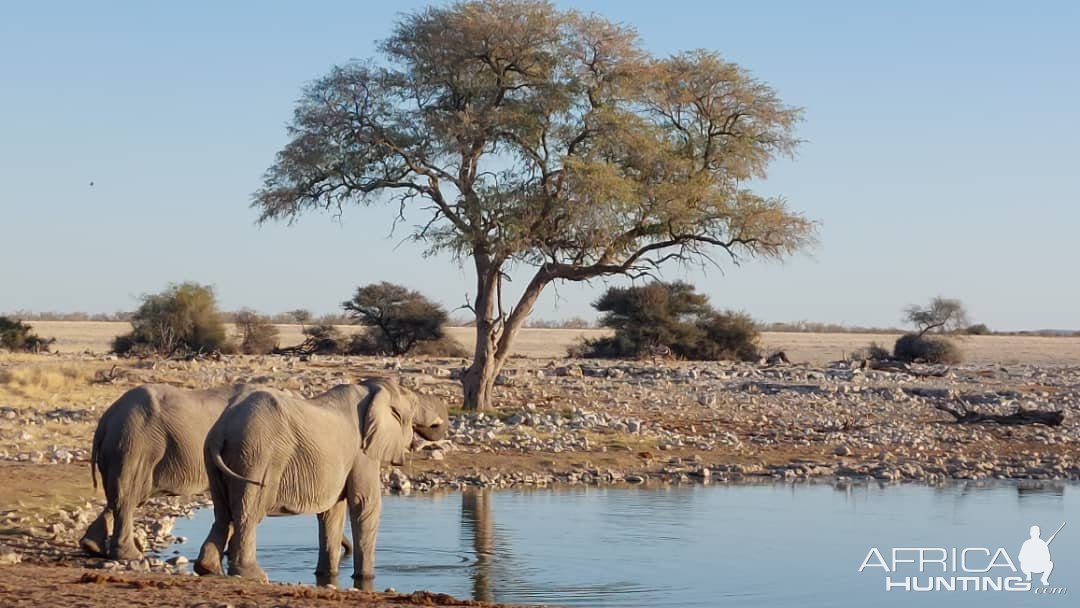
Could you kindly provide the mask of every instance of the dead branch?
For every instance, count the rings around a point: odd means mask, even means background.
[[[1052,411],[1048,410],[1030,410],[1019,406],[1013,414],[991,414],[975,411],[965,406],[955,409],[944,404],[935,404],[935,408],[948,413],[954,417],[957,424],[966,423],[993,423],[1012,426],[1032,424],[1041,424],[1049,426],[1059,426],[1063,422],[1065,415],[1061,410]]]

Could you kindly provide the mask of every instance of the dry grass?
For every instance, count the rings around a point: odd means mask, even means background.
[[[1080,364],[1080,338],[1068,337],[1001,336],[969,336],[957,338],[966,361],[978,364],[1000,363],[1061,364]],[[890,349],[898,335],[845,333],[828,334],[806,333],[764,332],[761,337],[764,351],[784,350],[792,361],[803,361],[819,364],[842,358],[875,340]],[[127,323],[96,322],[52,322],[40,321],[32,324],[41,336],[57,338],[55,348],[60,352],[108,352],[113,337],[131,329]],[[593,338],[606,335],[607,330],[587,329],[551,329],[527,328],[520,331],[513,355],[536,358],[560,358],[565,356],[567,347],[584,337]],[[448,328],[447,334],[471,352],[476,344],[473,329],[466,327]],[[301,325],[278,325],[282,346],[302,343],[303,337]],[[339,326],[344,333],[351,334],[363,330],[354,326]]]

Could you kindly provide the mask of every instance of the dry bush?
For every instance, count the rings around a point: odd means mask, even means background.
[[[32,332],[32,327],[19,320],[12,319],[4,316],[0,316],[0,348],[4,348],[11,352],[46,352],[55,339],[45,339]]]
[[[850,358],[854,360],[867,360],[884,361],[892,359],[892,353],[885,347],[873,340],[867,347],[854,351]]]
[[[229,350],[224,322],[217,308],[215,296],[211,287],[188,282],[171,285],[161,293],[144,295],[140,306],[131,319],[133,331],[114,339],[113,351],[122,355],[138,355],[151,354],[170,355],[181,353],[211,352]]]
[[[895,343],[893,357],[898,360],[908,362],[921,362],[939,364],[959,364],[962,360],[962,355],[958,346],[952,341],[941,337],[929,336],[910,333],[902,336]]]
[[[422,356],[454,358],[469,358],[472,354],[456,340],[448,336],[444,336],[440,339],[420,342],[409,352],[409,355]]]
[[[279,346],[279,331],[272,323],[269,318],[258,314],[248,309],[242,309],[236,313],[234,321],[241,334],[239,349],[243,354],[255,354],[260,355],[272,353]]]

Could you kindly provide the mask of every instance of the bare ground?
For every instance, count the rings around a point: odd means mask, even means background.
[[[881,480],[971,478],[1080,478],[1080,340],[1070,338],[974,337],[961,342],[972,363],[933,377],[829,368],[822,364],[887,336],[850,334],[767,334],[764,342],[810,364],[769,368],[745,365],[665,362],[589,362],[601,376],[580,376],[573,361],[539,358],[561,355],[567,345],[589,331],[527,329],[496,393],[497,409],[486,421],[471,421],[464,441],[441,460],[414,458],[403,470],[413,480],[491,479],[497,485],[534,477],[557,483],[581,482],[614,471],[663,483],[680,483],[696,471],[712,470],[714,483],[758,479],[797,480],[819,475],[852,476]],[[145,382],[166,382],[194,388],[239,381],[261,382],[307,394],[375,374],[397,373],[423,391],[455,404],[461,387],[447,375],[464,361],[439,359],[317,358],[311,362],[279,357],[229,357],[222,361],[134,361],[72,353],[103,349],[124,324],[80,323],[34,323],[42,334],[59,336],[62,355],[0,355],[0,544],[16,549],[25,563],[0,567],[0,606],[63,605],[77,606],[230,604],[303,606],[323,602],[365,606],[438,604],[438,596],[392,597],[153,574],[83,570],[102,563],[78,555],[74,542],[84,523],[77,516],[102,500],[91,486],[86,454],[98,415],[125,390]],[[992,399],[991,407],[1025,406],[1066,410],[1066,423],[1057,428],[956,425],[933,405],[971,396]],[[550,450],[522,440],[548,440],[551,434],[532,424],[501,424],[518,415],[560,415],[573,425],[591,412],[616,420],[638,419],[646,430],[634,433],[614,425],[564,432],[568,440],[586,436],[589,446]],[[466,343],[467,327],[453,332]]]

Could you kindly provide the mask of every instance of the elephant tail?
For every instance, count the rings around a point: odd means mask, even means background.
[[[251,479],[238,474],[226,465],[219,451],[214,451],[212,458],[214,465],[225,475],[233,479],[253,484],[261,487],[265,485],[263,482]]]
[[[104,437],[105,432],[104,415],[96,427],[92,442],[90,458],[90,469],[93,488],[96,490],[98,487],[98,457]]]

